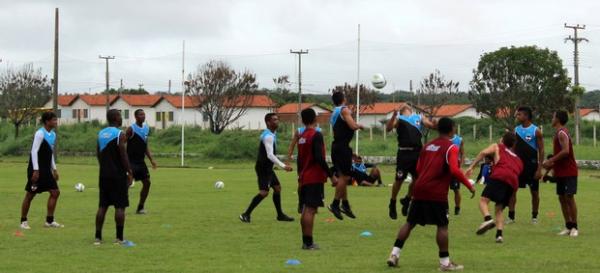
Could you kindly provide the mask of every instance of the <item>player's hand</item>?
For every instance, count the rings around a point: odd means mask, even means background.
[[[59,175],[57,170],[53,170],[53,176],[56,182],[57,181],[59,180]]]
[[[364,130],[365,128],[365,126],[361,124],[358,124],[359,130]]]
[[[151,160],[151,164],[153,169],[156,170],[158,166],[156,162],[153,160]]]
[[[540,167],[539,166],[536,172],[534,177],[536,181],[537,180],[538,180],[542,178],[542,168]]]
[[[336,186],[338,182],[338,178],[334,175],[333,174],[330,178],[331,182],[333,186]]]
[[[131,187],[131,186],[133,183],[133,176],[131,170],[129,173],[128,171],[127,178],[127,186],[130,187]]]
[[[470,167],[466,169],[464,173],[467,178],[470,177],[473,171],[474,170]]]
[[[475,196],[476,191],[474,187],[473,186],[471,190],[470,188],[471,196],[470,198],[473,199]]]
[[[290,165],[286,165],[284,168],[285,171],[289,172],[293,171],[293,169]]]
[[[39,170],[34,170],[32,174],[31,180],[32,184],[35,184],[39,179]]]
[[[553,165],[553,163],[549,160],[545,160],[542,165],[543,168],[547,169],[551,169]],[[541,170],[538,170],[540,175],[541,177]],[[536,174],[537,176],[537,173]]]

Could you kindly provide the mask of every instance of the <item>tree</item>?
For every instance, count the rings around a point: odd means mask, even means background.
[[[109,88],[109,94],[114,95],[121,94],[126,95],[124,94],[131,95],[140,95],[149,94],[149,92],[143,88],[132,89],[130,88],[125,88],[120,90],[118,89],[111,88],[110,90]]]
[[[505,47],[493,52],[486,53],[482,55],[470,85],[469,98],[477,110],[504,124],[505,128],[512,129],[514,122],[513,114],[519,106],[531,106],[534,110],[534,116],[541,123],[551,120],[553,112],[558,109],[572,109],[574,101],[569,89],[570,80],[567,75],[567,71],[563,66],[562,61],[558,56],[557,52],[538,48],[534,46],[514,47]]]
[[[298,93],[293,93],[289,88],[291,84],[289,80],[289,75],[282,75],[276,78],[273,78],[273,83],[275,84],[276,88],[272,90],[265,92],[276,102],[278,106],[288,103],[293,102],[298,102]],[[301,99],[304,101],[305,96]]]
[[[449,102],[452,98],[458,94],[459,82],[451,81],[446,80],[439,70],[436,69],[433,73],[431,73],[420,82],[420,86],[418,90],[423,99],[418,107],[422,108],[428,118],[430,119],[436,116],[438,111],[441,107]]]
[[[355,113],[356,101],[357,95],[356,84],[352,84],[344,83],[344,85],[339,85],[330,90],[330,93],[343,92],[345,96],[348,107]],[[362,84],[360,86],[360,107],[359,111],[361,112],[373,106],[377,100],[379,92],[375,90],[369,88]]]
[[[17,70],[9,68],[0,75],[0,110],[11,122],[15,128],[15,138],[19,137],[19,129],[22,123],[31,120],[40,111],[42,106],[51,98],[51,86],[50,81],[46,76],[42,75],[41,69],[35,69],[32,64],[28,64]]]
[[[188,75],[188,81],[186,81],[187,91],[201,102],[199,108],[208,118],[210,129],[212,133],[219,134],[228,126],[246,114],[248,108],[253,100],[253,96],[258,87],[256,83],[256,76],[248,71],[239,72],[232,69],[226,62],[212,60],[207,63],[199,67],[197,73]]]

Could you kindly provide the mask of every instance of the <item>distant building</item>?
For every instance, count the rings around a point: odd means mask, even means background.
[[[277,109],[277,113],[279,118],[281,122],[293,123],[297,123],[299,119],[298,114],[298,103],[290,103],[282,106]],[[318,105],[314,103],[301,103],[301,110],[312,108],[316,112],[317,116],[317,122],[320,126],[324,126],[328,124],[331,116],[331,110]]]
[[[597,110],[599,109],[591,108],[584,108],[579,110],[580,112],[580,116],[582,120],[593,121],[600,121],[600,112]]]

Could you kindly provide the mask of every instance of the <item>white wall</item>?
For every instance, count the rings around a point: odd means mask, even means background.
[[[242,116],[234,123],[227,127],[229,129],[233,129],[242,128],[246,130],[250,129],[253,130],[261,130],[266,128],[264,120],[264,116],[269,113],[276,111],[270,108],[256,107],[252,107],[247,109],[246,113]]]
[[[360,115],[360,118],[359,123],[367,127],[381,127],[382,125],[381,120],[387,120],[391,118],[392,114],[393,113],[389,113],[387,114],[368,114]]]
[[[477,112],[475,108],[471,107],[469,108],[468,108],[464,111],[454,116],[453,118],[467,117],[478,118],[482,118],[482,115]]]
[[[583,120],[590,121],[600,121],[600,113],[594,111],[583,117],[582,118]]]
[[[112,109],[116,109],[121,111],[122,117],[122,121],[123,127],[127,127],[136,121],[133,118],[133,111],[135,111],[130,105],[121,98],[119,98],[109,107]],[[125,110],[129,110],[130,111],[125,111]],[[127,116],[124,115],[127,114]],[[127,112],[129,113],[124,113]]]
[[[74,109],[70,106],[64,106],[58,105],[58,109],[60,110],[61,114],[59,120],[59,125],[62,124],[69,124],[74,122],[72,115],[72,109]],[[53,107],[53,103],[51,99],[50,101],[45,104],[44,108],[48,109],[52,109]]]

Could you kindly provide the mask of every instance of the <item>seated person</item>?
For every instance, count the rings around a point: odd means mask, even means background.
[[[353,159],[352,170],[353,172],[352,177],[356,182],[360,186],[375,186],[377,182],[377,186],[383,186],[380,171],[377,167],[373,164],[364,163],[361,156],[353,155]],[[371,167],[371,171],[367,174],[367,169]]]
[[[480,168],[480,171],[475,182],[475,183],[486,184],[489,176],[491,173],[493,162],[493,158],[490,156],[486,156],[483,163]]]

